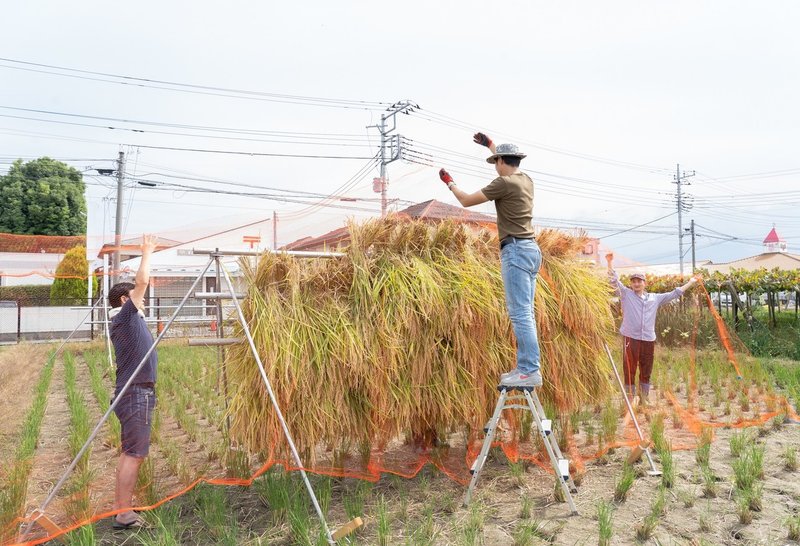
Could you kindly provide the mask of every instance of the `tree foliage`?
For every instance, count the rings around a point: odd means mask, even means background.
[[[732,282],[737,291],[755,294],[761,294],[769,292],[792,291],[800,290],[800,269],[790,270],[775,269],[769,270],[763,268],[756,270],[732,269],[729,273],[725,274],[718,272],[710,273],[706,270],[700,270],[706,288],[711,291],[727,290],[726,286],[728,282]],[[647,274],[647,290],[651,292],[667,292],[686,283],[689,278],[678,275],[653,275]],[[626,276],[622,280],[627,284],[630,279]]]
[[[85,299],[87,295],[87,285],[88,261],[86,257],[86,249],[82,246],[77,246],[68,251],[56,269],[56,277],[51,287],[50,298],[52,304],[58,304],[65,301],[75,299]],[[92,293],[97,287],[92,276]]]
[[[85,233],[87,218],[84,190],[85,186],[80,172],[65,164],[47,157],[43,157],[26,163],[21,160],[15,161],[8,173],[0,178],[0,201],[3,205],[0,209],[0,232],[33,235],[77,235]]]

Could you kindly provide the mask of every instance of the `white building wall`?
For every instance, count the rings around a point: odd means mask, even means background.
[[[52,276],[64,255],[48,253],[16,253],[0,252],[0,286],[35,285],[50,285],[53,281]]]

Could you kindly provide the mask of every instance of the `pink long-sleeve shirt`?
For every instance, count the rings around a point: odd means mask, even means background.
[[[622,323],[619,331],[623,336],[644,341],[655,341],[656,337],[655,330],[655,322],[658,309],[663,305],[681,297],[684,292],[679,287],[667,293],[654,293],[644,292],[640,297],[631,289],[627,287],[620,281],[616,272],[612,270],[609,274],[609,281],[616,291],[620,299],[623,317]]]

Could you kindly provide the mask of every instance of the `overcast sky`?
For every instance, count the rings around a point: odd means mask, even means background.
[[[444,165],[464,190],[475,191],[491,181],[493,169],[483,162],[487,152],[470,141],[473,129],[483,129],[498,142],[513,141],[529,154],[523,165],[536,181],[534,216],[538,225],[583,226],[618,253],[644,263],[678,262],[674,174],[678,163],[691,174],[684,225],[696,220],[698,258],[725,261],[758,253],[772,224],[796,254],[800,245],[800,157],[800,71],[799,4],[795,2],[694,1],[650,2],[322,2],[141,2],[123,5],[105,2],[17,2],[6,5],[0,49],[0,169],[4,173],[14,158],[57,157],[87,172],[91,242],[110,239],[114,222],[114,178],[95,176],[94,168],[111,168],[120,149],[127,153],[126,235],[151,232],[182,241],[278,215],[278,244],[338,227],[348,217],[376,216],[380,207],[372,188],[379,137],[374,125],[391,102],[408,99],[420,109],[398,117],[396,133],[405,137],[405,159],[389,164],[390,198],[402,200],[392,207],[432,199],[458,204],[435,173]],[[325,201],[346,208],[308,207],[330,193],[357,201]],[[271,245],[272,220],[252,227]],[[201,193],[196,190],[260,193],[260,197]],[[493,212],[491,203],[478,210]]]

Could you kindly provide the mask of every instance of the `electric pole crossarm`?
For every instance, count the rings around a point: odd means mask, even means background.
[[[401,135],[389,135],[397,129],[397,121],[396,116],[400,113],[408,114],[412,111],[419,109],[418,105],[407,100],[393,103],[382,116],[379,124],[367,128],[377,128],[381,136],[380,151],[380,186],[374,190],[381,193],[381,217],[386,216],[388,205],[388,183],[386,175],[386,168],[388,164],[402,158],[402,144]],[[387,121],[391,119],[392,125],[391,129],[387,128]]]

